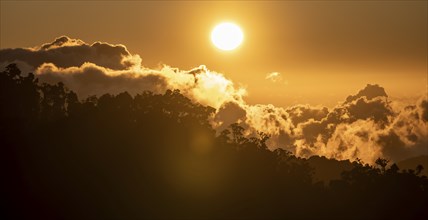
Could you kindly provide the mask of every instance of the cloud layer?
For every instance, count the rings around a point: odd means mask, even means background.
[[[221,74],[209,70],[203,65],[186,71],[164,65],[161,69],[149,69],[141,66],[141,59],[139,55],[131,54],[124,45],[114,45],[106,43],[96,42],[90,45],[80,40],[62,36],[49,43],[32,48],[0,49],[0,67],[5,67],[8,63],[15,62],[26,71],[33,71],[41,82],[52,83],[62,82],[69,88],[74,91],[82,98],[94,95],[101,95],[105,93],[116,94],[126,91],[133,95],[148,90],[158,93],[162,93],[169,89],[178,89],[186,95],[203,104],[218,107],[225,102],[233,101],[242,102],[242,97],[245,93],[244,89],[234,87],[233,83]]]
[[[422,154],[428,154],[428,142],[427,97],[421,97],[415,105],[411,105],[400,108],[387,98],[383,88],[377,85],[368,85],[355,96],[350,96],[342,103],[331,109],[324,107],[315,107],[304,105],[293,106],[286,108],[281,108],[270,105],[240,105],[239,109],[232,105],[225,105],[219,109],[219,114],[235,115],[237,117],[227,120],[238,122],[247,129],[247,135],[255,135],[259,130],[271,135],[268,145],[272,148],[280,147],[284,148],[301,157],[309,157],[313,155],[319,155],[342,160],[354,160],[358,158],[368,163],[373,163],[379,157],[384,157],[396,162],[404,159]],[[233,112],[245,112],[245,114],[233,114]]]
[[[81,98],[108,93],[115,94],[126,91],[133,95],[148,90],[157,93],[162,93],[169,89],[178,89],[185,95],[202,104],[212,106],[218,110],[212,120],[213,126],[220,132],[234,122],[245,128],[245,135],[250,136],[263,132],[271,136],[268,142],[270,148],[282,147],[301,157],[308,157],[312,155],[321,155],[331,158],[352,160],[359,158],[371,164],[380,156],[396,161],[420,154],[428,154],[428,106],[427,97],[421,97],[417,103],[406,106],[388,99],[385,89],[378,85],[368,85],[356,94],[348,96],[344,102],[331,109],[304,105],[299,105],[282,108],[271,105],[247,105],[243,99],[246,89],[236,87],[233,82],[220,73],[209,70],[203,65],[190,70],[181,70],[166,65],[158,69],[151,69],[141,66],[141,59],[139,55],[131,54],[124,45],[114,45],[106,43],[96,42],[90,45],[80,40],[62,36],[49,43],[33,48],[0,49],[0,68],[13,61],[26,71],[33,71],[41,82],[50,83],[62,82],[69,88],[75,91]],[[266,79],[275,82],[283,82],[281,74],[275,72],[267,75]]]

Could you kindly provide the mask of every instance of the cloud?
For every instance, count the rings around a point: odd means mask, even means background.
[[[24,62],[33,67],[36,68],[45,63],[53,63],[58,67],[64,68],[71,67],[77,67],[82,65],[87,62],[111,69],[118,70],[128,69],[130,67],[141,63],[141,58],[137,55],[131,55],[124,45],[114,45],[100,42],[96,42],[91,45],[85,43],[78,39],[71,39],[65,35],[54,40],[53,42],[45,44],[39,47],[27,48],[4,49],[0,50],[0,63],[11,62],[18,60]]]
[[[62,82],[70,89],[76,92],[81,97],[87,97],[91,95],[97,95],[99,96],[106,93],[115,94],[126,91],[133,95],[148,90],[158,93],[166,92],[167,86],[167,78],[159,74],[148,72],[137,74],[131,70],[114,70],[99,66],[92,63],[85,63],[78,67],[61,68],[52,63],[45,63],[36,69],[35,74],[39,79],[42,82],[53,84],[58,82]]]
[[[316,107],[305,105],[298,105],[287,108],[282,108],[269,105],[251,105],[241,104],[239,108],[246,111],[245,117],[239,117],[239,122],[246,130],[246,134],[250,136],[260,131],[267,133],[271,136],[267,145],[272,149],[279,147],[286,149],[301,157],[309,157],[313,155],[325,156],[329,158],[354,160],[358,158],[368,163],[374,163],[378,157],[385,157],[393,161],[399,161],[406,158],[422,154],[428,154],[428,136],[426,115],[427,105],[426,97],[422,97],[416,105],[398,109],[399,104],[389,101],[383,88],[377,85],[367,85],[366,87],[340,104],[331,109],[322,106]]]
[[[234,102],[227,102],[222,105],[218,110],[214,118],[213,122],[213,126],[219,131],[221,131],[228,128],[228,126],[234,123],[241,123],[245,121],[247,116],[247,112],[244,106],[241,106],[240,103]]]
[[[349,113],[350,120],[353,121],[361,119],[365,120],[370,119],[374,120],[376,123],[380,123],[384,125],[389,122],[389,117],[393,115],[393,111],[391,107],[386,100],[379,97],[371,98],[373,99],[368,99],[365,97],[361,97],[350,103],[344,105]]]
[[[383,87],[378,86],[380,85],[374,84],[375,85],[368,84],[365,88],[361,90],[355,95],[351,95],[346,98],[346,102],[351,102],[356,100],[362,97],[366,97],[368,100],[372,99],[376,97],[388,97]]]
[[[66,86],[74,91],[81,97],[87,97],[91,95],[101,95],[105,93],[116,94],[127,91],[132,95],[148,90],[157,93],[162,93],[169,89],[178,89],[187,96],[202,104],[218,108],[225,102],[236,101],[242,102],[242,96],[246,94],[244,89],[236,89],[231,81],[227,79],[221,74],[209,71],[204,65],[189,71],[185,71],[165,66],[158,70],[142,68],[133,68],[122,70],[115,70],[107,68],[91,63],[85,63],[78,67],[61,68],[52,63],[44,63],[36,69],[35,74],[41,82],[52,83],[63,82]]]
[[[421,97],[414,105],[405,105],[393,100],[389,100],[385,89],[378,85],[368,85],[354,95],[349,95],[345,101],[330,109],[322,106],[297,105],[284,108],[269,105],[248,105],[243,98],[246,94],[245,89],[238,87],[221,73],[209,70],[206,66],[202,65],[189,70],[182,70],[165,65],[157,69],[143,68],[139,55],[131,54],[124,45],[114,45],[106,43],[96,42],[90,45],[80,40],[63,36],[43,45],[31,48],[0,49],[0,67],[11,62],[16,62],[27,71],[34,71],[40,82],[49,83],[62,82],[82,98],[92,95],[115,94],[126,91],[133,95],[147,90],[157,93],[162,93],[169,89],[179,89],[182,93],[196,102],[216,108],[216,113],[212,118],[211,124],[219,133],[233,123],[237,123],[245,129],[244,134],[249,137],[256,135],[261,131],[271,136],[267,143],[270,149],[284,148],[301,157],[318,155],[330,158],[354,160],[358,158],[373,164],[376,158],[383,157],[396,161],[421,154],[428,154],[428,104],[427,97]],[[266,79],[276,83],[286,83],[279,72],[267,74]]]
[[[73,90],[82,98],[92,95],[101,95],[105,93],[115,94],[126,91],[133,95],[148,90],[157,93],[162,93],[169,89],[178,89],[184,94],[202,104],[218,108],[226,102],[243,102],[242,97],[247,92],[242,88],[236,88],[232,82],[219,73],[209,70],[203,65],[187,71],[174,68],[165,65],[158,69],[151,69],[141,66],[141,58],[137,55],[131,54],[124,45],[115,45],[107,43],[97,42],[90,45],[79,39],[72,39],[66,36],[62,36],[49,43],[31,48],[0,49],[0,66],[5,66],[9,63],[16,62],[27,71],[34,71],[41,82],[54,83],[61,81],[69,88]]]
[[[80,46],[85,44],[84,42],[79,39],[70,39],[70,38],[66,36],[62,36],[60,37],[55,39],[53,42],[44,44],[41,47],[37,48],[37,47],[34,49],[46,50],[58,48],[67,46],[71,47],[72,46]]]
[[[422,99],[419,103],[420,103],[419,106],[420,111],[419,112],[420,116],[424,122],[428,122],[428,100],[426,100]]]
[[[265,78],[266,79],[272,81],[274,83],[281,83],[288,84],[288,82],[284,80],[284,79],[281,74],[282,73],[276,72],[272,72],[268,74],[267,74]]]
[[[428,154],[428,122],[424,116],[426,114],[427,106],[426,107],[427,97],[421,97],[415,105],[408,106],[403,109],[394,117],[392,123],[385,129],[389,132],[381,136],[380,143],[384,143],[384,154],[394,160],[400,159],[404,157],[410,157],[422,154]]]
[[[318,121],[326,117],[328,113],[328,108],[324,107],[312,107],[308,105],[296,105],[286,109],[286,111],[290,116],[293,124],[295,125],[299,124],[303,122],[307,122],[309,119],[313,119]]]
[[[332,109],[326,117],[320,120],[312,120],[299,124],[296,129],[299,134],[295,142],[296,152],[299,156],[322,155],[328,157],[339,159],[354,159],[359,158],[366,162],[373,163],[377,157],[385,157],[393,161],[399,161],[409,157],[416,156],[422,154],[428,154],[428,130],[427,132],[428,123],[422,116],[424,113],[426,97],[422,97],[415,106],[408,106],[404,109],[400,108],[393,108],[390,101],[385,100],[386,93],[378,93],[374,95],[370,92],[368,96],[359,95],[352,96],[354,101],[349,102],[350,99]],[[374,86],[368,85],[363,91],[367,91]],[[377,91],[385,91],[383,89]]]

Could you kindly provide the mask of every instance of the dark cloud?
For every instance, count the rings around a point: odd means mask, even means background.
[[[40,47],[40,50],[47,50],[65,46],[77,46],[86,44],[82,41],[78,39],[70,39],[70,38],[66,36],[63,36],[56,38],[53,42],[44,44]]]
[[[63,68],[79,66],[83,65],[86,61],[107,68],[115,70],[121,70],[126,69],[142,61],[141,60],[138,55],[131,55],[124,45],[114,45],[106,43],[96,42],[91,45],[87,44],[80,40],[62,36],[50,43],[44,44],[40,47],[32,48],[26,48],[4,49],[0,50],[0,63],[11,62],[18,60],[26,63],[35,69],[44,63],[53,63],[57,66]]]
[[[227,102],[220,107],[214,119],[215,124],[213,125],[220,131],[228,128],[231,124],[245,121],[246,117],[246,110],[237,103],[235,102]]]
[[[383,87],[380,87],[380,86],[376,84],[374,85],[368,84],[365,88],[361,90],[355,95],[348,96],[346,99],[346,102],[349,102],[354,101],[362,97],[366,97],[369,101],[370,100],[377,97],[388,97]]]
[[[409,158],[410,154],[410,152],[405,148],[405,144],[401,139],[394,131],[391,131],[386,134],[382,135],[380,135],[378,140],[377,141],[382,147],[383,145],[383,154],[384,156],[389,158],[394,161],[398,161],[404,158]]]
[[[421,108],[421,117],[423,121],[428,122],[428,100],[422,100],[420,103],[419,107]]]
[[[311,107],[311,106],[296,105],[286,109],[286,110],[290,117],[294,125],[300,124],[300,123],[308,121],[309,119],[313,119],[318,121],[326,117],[328,113],[328,108],[324,107],[320,108]]]
[[[322,141],[324,142],[329,139],[332,133],[333,130],[334,132],[334,127],[330,126],[329,128],[327,120],[315,121],[313,120],[298,126],[301,128],[301,136],[305,141],[307,143],[311,145],[315,144],[318,141]]]
[[[388,117],[393,115],[392,109],[386,101],[385,99],[379,98],[366,99],[366,97],[361,97],[346,106],[347,110],[348,110],[351,121],[355,121],[361,119],[373,119],[376,123],[380,123],[384,125],[388,123]]]

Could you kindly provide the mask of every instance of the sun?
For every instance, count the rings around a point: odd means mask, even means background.
[[[244,36],[242,31],[240,27],[237,25],[233,23],[227,22],[226,22],[218,24],[211,33],[211,40],[214,45],[218,48],[222,50],[228,51],[236,49],[238,46],[242,44]]]

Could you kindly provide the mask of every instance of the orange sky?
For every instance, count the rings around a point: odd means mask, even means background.
[[[249,103],[270,103],[280,106],[302,103],[319,104],[331,106],[359,90],[369,83],[379,83],[392,97],[413,97],[426,93],[427,85],[427,1],[385,2],[289,2],[193,2],[93,1],[89,2],[77,1],[29,1],[21,2],[1,1],[1,17],[0,48],[37,46],[64,35],[90,42],[99,41],[124,44],[131,53],[139,54],[143,60],[143,66],[156,67],[161,63],[184,69],[190,69],[204,63],[209,69],[223,73],[237,84],[245,87],[249,93],[246,99]],[[245,43],[235,51],[223,52],[215,48],[210,41],[209,35],[213,27],[223,21],[233,21],[241,26],[245,35]],[[280,72],[282,79],[275,82],[266,79],[267,73]]]

